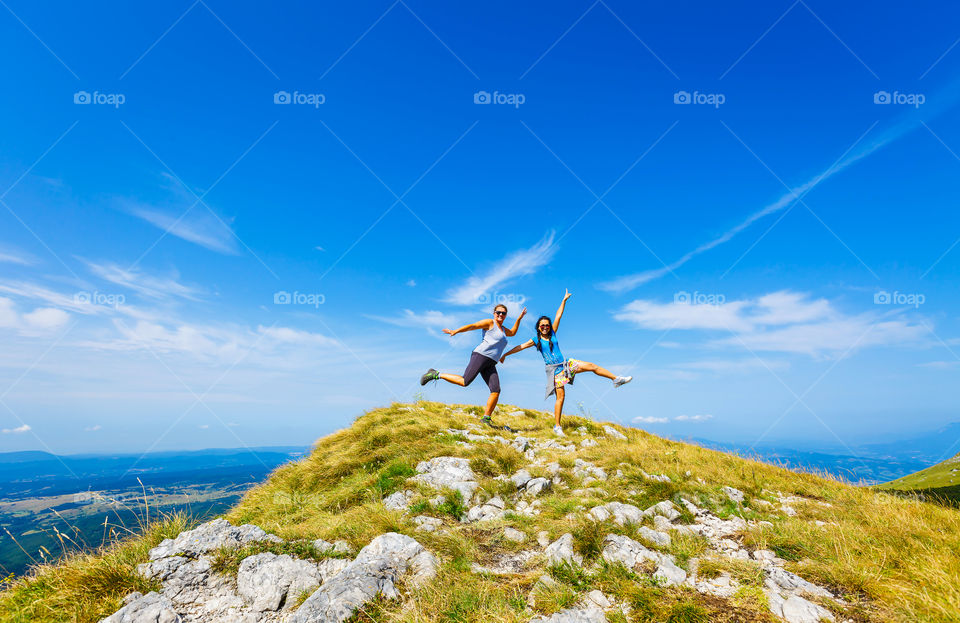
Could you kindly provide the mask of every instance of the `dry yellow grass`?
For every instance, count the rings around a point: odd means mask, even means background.
[[[577,454],[612,473],[622,469],[623,476],[601,496],[573,499],[569,490],[555,490],[541,497],[543,513],[534,518],[510,515],[495,526],[508,524],[530,535],[545,529],[552,538],[571,531],[584,552],[594,551],[596,538],[586,526],[564,519],[579,503],[588,506],[616,499],[641,506],[685,494],[722,516],[733,511],[774,525],[750,529],[742,538],[751,547],[774,549],[795,572],[834,591],[851,604],[843,614],[861,621],[960,621],[960,511],[845,484],[822,476],[799,473],[695,446],[665,440],[636,429],[620,429],[629,439],[621,442],[604,436],[600,427],[585,418],[566,417],[565,429],[587,426],[600,444]],[[445,431],[478,421],[446,404],[421,402],[414,405],[394,405],[365,414],[350,427],[319,440],[310,456],[277,469],[265,483],[251,490],[226,518],[235,523],[254,523],[287,539],[346,539],[358,548],[388,530],[410,534],[441,557],[443,564],[438,580],[403,604],[377,601],[358,617],[368,621],[526,621],[525,599],[538,575],[520,575],[509,580],[470,573],[471,563],[484,562],[514,547],[500,540],[498,530],[475,530],[445,518],[450,534],[414,532],[410,516],[384,509],[381,498],[399,488],[414,488],[405,482],[418,462],[436,456],[469,457],[481,472],[481,487],[494,494],[502,484],[492,477],[515,469],[518,458],[497,444],[460,445],[462,439]],[[100,555],[74,559],[38,571],[0,596],[0,616],[6,616],[34,597],[33,617],[2,619],[16,621],[97,620],[80,614],[109,611],[119,597],[116,589],[87,591],[87,603],[101,599],[101,605],[65,610],[81,590],[68,579],[123,549],[123,569],[145,554],[152,535],[136,545],[130,543]],[[762,607],[762,593],[748,591],[729,604],[682,589],[663,589],[620,577],[608,569],[592,579],[635,606],[634,620],[689,620],[771,620]],[[500,415],[495,419],[533,437],[550,437],[551,414],[528,411],[514,416]],[[575,598],[583,589],[572,579],[536,609],[549,613]],[[730,503],[719,489],[726,484],[746,492],[748,512]],[[797,516],[784,516],[772,492],[809,499],[793,503]],[[691,542],[674,545],[681,558],[701,552],[702,543]],[[640,472],[669,475],[670,483],[648,482]],[[572,460],[557,452],[563,475],[570,476]],[[771,509],[760,500],[774,501]],[[424,488],[423,496],[437,494]]]

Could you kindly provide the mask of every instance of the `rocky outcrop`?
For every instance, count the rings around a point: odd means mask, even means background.
[[[254,611],[274,611],[291,605],[304,592],[312,592],[320,586],[322,578],[316,563],[293,558],[288,555],[276,555],[269,552],[248,557],[241,562],[237,575],[237,592]]]
[[[136,596],[129,603],[112,615],[100,621],[102,623],[180,623],[182,619],[173,608],[172,602],[167,598],[155,592],[151,592],[146,595],[141,595],[137,593],[131,594]]]
[[[182,533],[174,539],[165,539],[156,547],[150,550],[149,555],[150,560],[155,560],[166,557],[179,555],[196,556],[221,548],[235,548],[255,542],[261,541],[282,542],[279,538],[266,532],[257,526],[247,524],[237,527],[222,519],[217,519],[201,525],[195,529]]]
[[[454,457],[438,457],[425,461],[420,462],[415,469],[419,474],[411,479],[437,489],[447,488],[459,491],[465,501],[470,500],[478,486],[475,474],[471,468],[467,459]]]
[[[435,577],[438,560],[411,537],[395,533],[388,533],[378,537],[360,551],[356,559],[330,581],[319,588],[288,618],[288,623],[345,622],[361,606],[380,594],[389,599],[399,597],[395,584],[406,571],[412,571],[412,585],[417,586]]]
[[[244,544],[264,540],[283,542],[253,525],[236,527],[223,520],[214,520],[166,541],[149,552],[153,559],[138,566],[137,571],[144,577],[161,583],[163,591],[142,595],[135,592],[128,596],[123,607],[103,622],[108,623],[298,623],[346,620],[358,607],[378,595],[393,598],[399,596],[395,584],[403,574],[410,574],[409,586],[418,587],[435,576],[438,565],[436,557],[411,537],[395,533],[382,534],[361,550],[356,559],[325,558],[317,562],[269,552],[246,556],[240,563],[236,576],[214,570],[211,551],[215,546],[233,550]],[[346,542],[329,543],[319,540],[313,544],[320,552],[343,553],[351,548]]]

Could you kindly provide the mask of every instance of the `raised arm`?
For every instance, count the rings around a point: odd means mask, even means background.
[[[565,304],[572,294],[567,290],[565,288],[565,294],[563,299],[558,309],[553,322],[553,331],[555,332],[558,330],[559,324],[565,309]]]
[[[455,330],[443,329],[443,332],[451,336],[465,332],[480,329],[491,329],[493,324],[493,319],[485,319],[480,321],[465,325]]]
[[[504,363],[504,359],[508,356],[517,352],[521,351],[534,345],[534,341],[531,339],[517,346],[516,346],[510,350],[503,354],[503,355],[500,359],[500,363]]]
[[[519,315],[516,320],[512,329],[505,329],[505,334],[509,337],[515,336],[519,328],[520,322],[527,312],[527,309],[524,307]]]

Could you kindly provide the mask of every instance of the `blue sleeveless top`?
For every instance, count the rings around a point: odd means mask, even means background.
[[[549,340],[543,340],[537,333],[533,339],[535,347],[539,342],[541,347],[540,351],[546,365],[551,365],[562,364],[565,360],[560,350],[555,332],[553,331]]]

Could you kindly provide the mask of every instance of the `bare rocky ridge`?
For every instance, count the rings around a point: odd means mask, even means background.
[[[518,450],[527,462],[512,474],[495,478],[502,486],[497,495],[484,490],[468,459],[441,455],[419,463],[405,487],[383,499],[384,510],[405,515],[411,535],[489,526],[518,549],[471,567],[472,573],[500,576],[531,575],[537,579],[526,602],[532,605],[537,592],[558,585],[552,574],[565,567],[596,569],[600,562],[621,566],[650,582],[732,600],[742,587],[732,573],[700,573],[707,564],[743,562],[762,573],[762,590],[771,615],[791,623],[814,623],[838,620],[834,612],[822,605],[831,601],[840,612],[845,603],[829,591],[785,569],[786,562],[768,550],[751,550],[742,545],[739,534],[756,523],[733,514],[723,518],[707,510],[695,496],[682,494],[643,509],[625,502],[586,502],[591,497],[606,497],[623,476],[603,469],[576,455],[599,442],[630,443],[624,434],[608,425],[596,440],[583,427],[567,440],[529,438],[472,427],[446,431],[461,438],[460,444],[502,444]],[[130,594],[122,608],[103,623],[304,623],[347,620],[360,608],[378,596],[388,600],[403,599],[408,591],[417,591],[434,580],[442,561],[412,537],[392,531],[374,538],[352,559],[303,560],[287,554],[261,553],[243,558],[236,573],[219,573],[211,567],[214,550],[234,549],[258,542],[282,544],[282,540],[253,525],[234,526],[220,518],[165,541],[150,551],[150,561],[137,567],[140,574],[163,584],[161,593]],[[599,561],[591,563],[575,550],[574,534],[538,532],[535,539],[501,521],[514,516],[536,518],[542,509],[537,496],[566,491],[584,501],[565,517],[571,522],[592,522],[631,534],[605,534]],[[527,620],[539,623],[599,623],[615,612],[630,622],[630,605],[594,589],[572,606],[540,617],[530,608]],[[683,535],[699,535],[708,544],[705,552],[680,563],[674,555],[661,550]],[[459,492],[465,509],[458,523],[435,512],[443,497],[428,498],[423,490]],[[315,541],[316,551],[346,555],[349,544]],[[808,500],[772,495],[785,515]],[[745,493],[725,486],[721,493],[738,508],[745,504]],[[645,479],[655,482],[670,478],[643,472]],[[567,471],[552,459],[566,455]],[[423,511],[408,513],[414,502]]]

